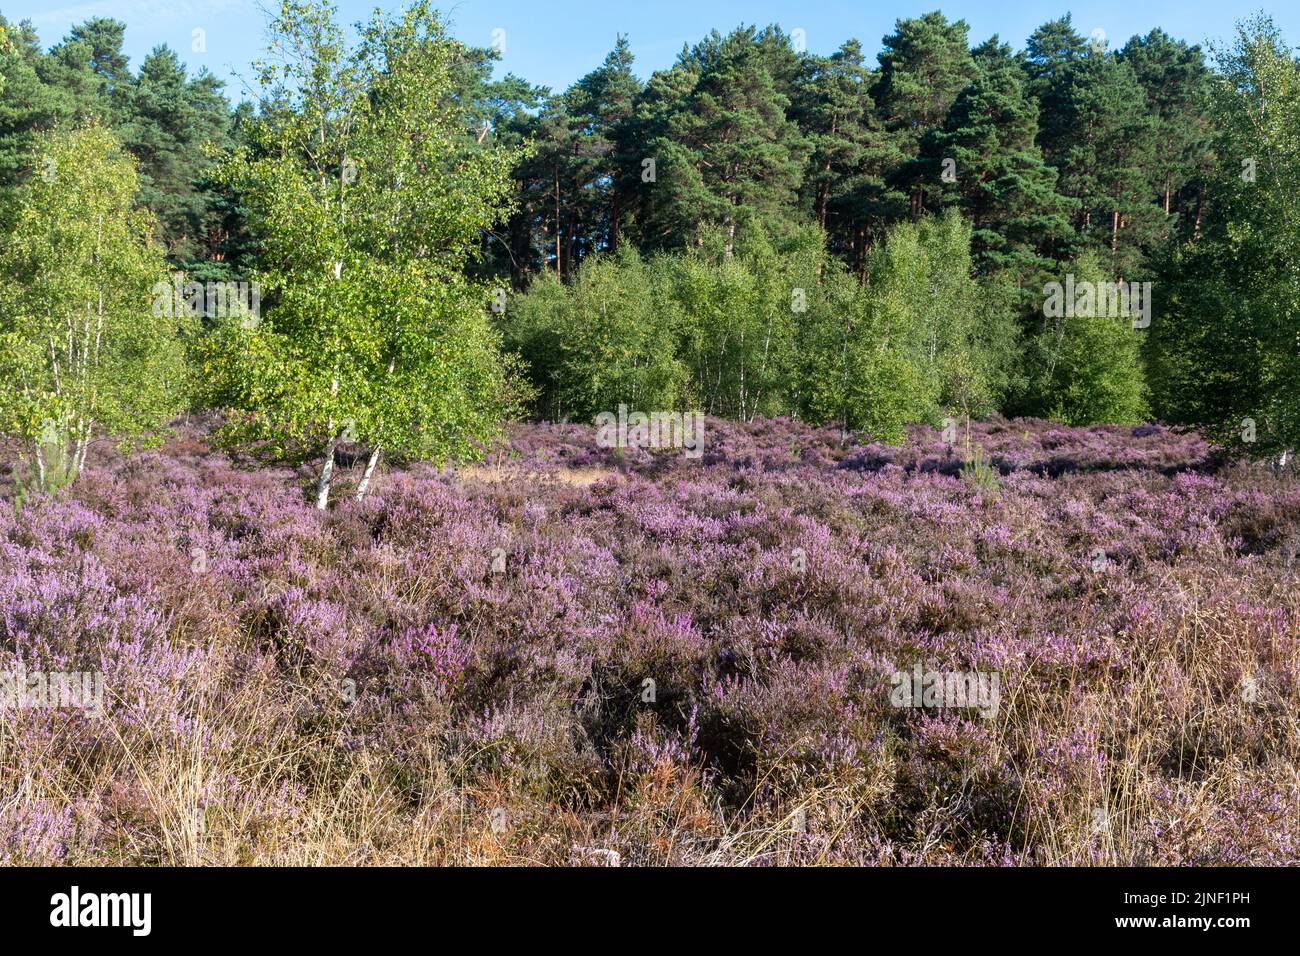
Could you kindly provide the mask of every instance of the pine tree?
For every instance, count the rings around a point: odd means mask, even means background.
[[[1038,132],[1038,105],[1026,94],[1023,75],[1007,46],[998,44],[996,37],[975,51],[980,75],[958,95],[945,121],[922,140],[921,154],[904,175],[916,182],[916,189],[935,198],[931,203],[940,206],[955,204],[973,225],[975,262],[981,272],[1011,271],[1026,290],[1041,284],[1040,272],[1054,268],[1064,250],[1069,249],[1071,203],[1056,191],[1056,171],[1045,164],[1035,139]]]
[[[884,38],[878,79],[871,92],[879,117],[888,135],[890,187],[884,198],[888,215],[895,217],[907,214],[917,219],[924,211],[923,194],[900,173],[908,162],[916,157],[922,137],[945,118],[957,96],[975,76],[975,67],[968,45],[968,26],[963,20],[949,23],[941,13],[933,12],[918,18],[897,21],[895,32]]]
[[[728,255],[733,251],[737,230],[747,223],[780,222],[793,210],[809,147],[797,125],[786,114],[791,105],[765,64],[782,61],[771,51],[772,39],[745,27],[720,40],[716,35],[682,57],[676,78],[697,77],[688,94],[653,125],[659,127],[645,149],[657,166],[654,186],[643,189],[649,230],[658,234],[665,245],[682,245],[699,240],[699,226],[715,226],[723,231]],[[652,80],[651,96],[658,95]]]
[[[1145,94],[1131,66],[1097,42],[1086,45],[1066,17],[1041,26],[1029,40],[1023,67],[1040,108],[1039,140],[1046,162],[1058,171],[1058,191],[1076,202],[1074,226],[1092,248],[1105,252],[1114,274],[1131,276],[1141,268],[1146,250],[1158,236],[1159,218],[1151,202],[1151,165],[1156,142],[1156,123],[1147,110]]]
[[[143,61],[139,75],[129,87],[130,119],[121,131],[126,145],[139,161],[142,199],[158,220],[159,236],[172,262],[192,273],[198,281],[230,277],[211,260],[212,251],[205,244],[218,200],[204,180],[214,162],[205,148],[209,143],[217,149],[229,148],[230,109],[221,91],[223,84],[205,71],[190,79],[176,54],[167,47],[158,47]]]
[[[588,234],[585,245],[589,251],[616,251],[619,242],[629,183],[627,158],[618,154],[618,144],[623,126],[631,121],[641,84],[632,71],[633,57],[627,37],[620,35],[601,67],[580,79],[566,94],[569,113],[574,122],[575,149],[578,159],[578,178],[586,185]]]
[[[796,87],[792,115],[808,139],[811,150],[803,187],[804,206],[827,233],[829,249],[845,258],[855,270],[860,270],[870,241],[877,237],[869,232],[873,218],[872,214],[884,187],[885,142],[875,115],[870,89],[874,81],[857,40],[849,40],[829,57],[806,57],[804,71]]]
[[[449,98],[459,109],[466,139],[479,149],[490,150],[502,147],[518,149],[534,136],[539,120],[538,116],[551,94],[547,88],[533,85],[511,73],[498,80],[492,80],[493,65],[501,56],[495,49],[458,47],[453,63],[453,89]],[[513,170],[515,209],[502,226],[484,229],[482,258],[466,265],[470,274],[479,278],[509,276],[510,284],[520,289],[541,266],[541,255],[537,240],[539,218],[537,199],[540,191],[525,161]]]
[[[1067,102],[1068,83],[1071,70],[1084,56],[1089,48],[1086,41],[1073,27],[1071,17],[1069,13],[1062,18],[1044,23],[1027,39],[1021,66],[1027,78],[1029,94],[1037,101],[1039,108],[1039,144],[1048,163],[1059,169],[1063,164],[1070,118]]]
[[[1207,116],[1210,74],[1199,48],[1171,38],[1161,30],[1155,28],[1146,37],[1134,37],[1120,50],[1119,58],[1130,65],[1146,94],[1148,112],[1157,117],[1158,127],[1156,137],[1159,147],[1153,151],[1153,166],[1150,177],[1156,189],[1158,201],[1166,216],[1182,216],[1185,233],[1193,233],[1201,196],[1194,180],[1210,168],[1211,133]]]
[[[83,42],[65,43],[49,54],[41,52],[37,35],[29,21],[13,27],[0,17],[7,41],[0,53],[0,72],[5,78],[4,88],[0,92],[0,209],[7,205],[5,198],[12,195],[27,164],[27,155],[38,134],[98,117],[109,119],[109,111],[101,97],[102,79],[90,68],[91,47]]]

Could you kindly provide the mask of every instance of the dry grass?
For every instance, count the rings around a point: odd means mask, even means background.
[[[479,464],[459,467],[455,471],[462,480],[510,484],[555,484],[580,488],[588,487],[599,482],[618,479],[619,473],[611,469],[594,467],[560,467],[543,471],[516,466],[506,465]]]

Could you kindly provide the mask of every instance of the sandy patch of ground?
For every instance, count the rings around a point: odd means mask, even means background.
[[[457,468],[456,472],[462,480],[474,480],[492,483],[526,481],[561,484],[579,487],[587,487],[604,480],[617,477],[619,473],[614,470],[594,467],[562,468],[545,471],[510,466],[502,467],[478,464]]]

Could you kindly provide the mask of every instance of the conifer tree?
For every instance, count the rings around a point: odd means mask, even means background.
[[[983,272],[1010,271],[1025,288],[1032,289],[1043,270],[1052,269],[1070,242],[1072,204],[1056,191],[1057,172],[1045,164],[1036,142],[1038,106],[1026,93],[1024,78],[1009,49],[994,39],[978,50],[979,76],[959,94],[943,124],[924,138],[919,158],[910,166],[910,175],[922,192],[935,196],[934,205],[956,205],[972,224],[976,266]]]
[[[876,118],[870,90],[875,78],[867,66],[859,41],[850,40],[829,57],[808,57],[795,93],[792,114],[809,140],[811,151],[802,191],[805,205],[815,220],[827,233],[830,248],[859,269],[867,251],[874,211],[878,209],[884,185],[883,174],[887,148]]]
[[[1166,216],[1182,215],[1184,234],[1193,234],[1201,197],[1195,180],[1211,167],[1211,132],[1209,122],[1210,71],[1205,64],[1200,48],[1172,38],[1158,28],[1143,37],[1133,37],[1119,52],[1118,57],[1129,64],[1146,94],[1148,112],[1156,118],[1158,147],[1152,153],[1153,166],[1150,177],[1160,205]]]
[[[685,245],[700,238],[698,226],[716,226],[724,232],[727,255],[733,252],[738,228],[747,223],[776,222],[787,216],[802,180],[809,145],[797,125],[786,115],[791,103],[767,68],[767,61],[781,62],[763,44],[772,44],[748,27],[723,38],[714,37],[682,57],[678,76],[689,76],[698,69],[691,91],[660,120],[660,133],[647,143],[648,157],[656,162],[654,187],[642,190],[648,197],[649,217],[669,244]]]
[[[968,25],[963,21],[950,22],[938,11],[916,18],[897,21],[895,32],[884,38],[878,78],[871,92],[880,119],[888,135],[889,153],[887,164],[892,173],[891,186],[885,198],[889,215],[919,217],[925,210],[923,193],[899,171],[918,154],[921,137],[944,119],[958,95],[975,76],[975,66],[968,45]]]

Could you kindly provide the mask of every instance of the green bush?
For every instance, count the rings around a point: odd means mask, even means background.
[[[507,344],[527,362],[539,397],[534,411],[546,417],[586,419],[622,404],[643,410],[700,408],[707,413],[746,421],[758,415],[791,415],[891,442],[902,440],[908,423],[954,414],[983,414],[996,409],[1016,364],[1017,330],[1008,299],[971,278],[970,226],[953,213],[936,220],[898,226],[870,258],[865,284],[827,254],[820,229],[791,229],[779,237],[751,228],[727,255],[727,244],[707,237],[690,255],[642,258],[630,249],[586,260],[569,286],[548,274],[511,302],[501,323]]]
[[[1075,426],[1099,423],[1138,424],[1148,416],[1145,376],[1141,358],[1141,333],[1134,329],[1132,316],[1077,315],[1043,318],[1040,329],[1030,346],[1035,385],[1034,412]],[[1114,283],[1091,254],[1078,259],[1073,268],[1076,287],[1083,283]]]

